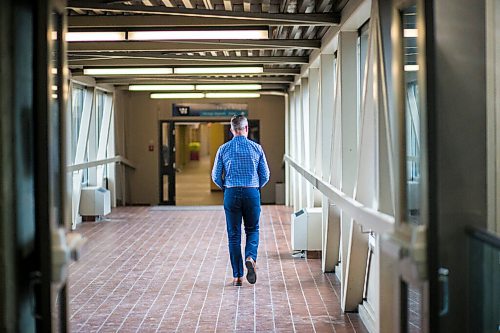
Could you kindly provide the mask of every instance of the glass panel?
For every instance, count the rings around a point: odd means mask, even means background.
[[[469,230],[469,273],[468,280],[469,300],[470,304],[468,313],[470,326],[467,331],[472,332],[499,332],[500,330],[500,270],[500,238],[496,235],[484,231],[474,230]]]
[[[98,150],[99,140],[101,129],[103,115],[104,109],[104,103],[106,96],[106,94],[100,91],[96,90],[96,123],[95,121],[96,127],[96,151]]]
[[[169,192],[172,185],[171,183],[170,177],[172,177],[173,169],[171,163],[170,163],[173,156],[170,156],[173,142],[170,142],[169,132],[170,130],[170,124],[164,121],[161,125],[161,146],[160,157],[161,193],[161,201],[165,203],[171,202],[170,194]]]
[[[358,96],[357,124],[358,128],[358,134],[362,133],[361,132],[361,108],[362,96],[364,87],[363,87],[365,80],[365,71],[367,59],[368,48],[369,26],[369,20],[359,29],[359,33],[357,45],[358,61],[358,78],[357,82]]]
[[[416,6],[411,6],[402,11],[404,59],[405,108],[406,130],[406,151],[407,179],[407,221],[414,224],[420,224],[420,154],[421,149],[420,144],[420,118],[418,73],[417,54],[418,56],[417,39],[418,32],[417,27],[417,15]]]
[[[162,123],[162,134],[161,132],[162,138],[162,150],[161,148],[162,156],[162,162],[164,167],[168,166],[169,164],[170,157],[169,156],[169,135],[168,130],[169,124],[167,123]]]
[[[75,160],[76,154],[77,145],[83,109],[83,104],[85,91],[84,88],[76,85],[74,85],[72,91],[72,99],[71,122],[71,156],[73,161]]]

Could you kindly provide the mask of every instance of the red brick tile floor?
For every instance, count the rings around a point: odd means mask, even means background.
[[[232,276],[228,253],[224,213],[221,206],[200,207],[131,207],[117,208],[102,222],[85,222],[77,228],[88,240],[81,260],[71,265],[69,285],[70,327],[73,332],[367,332],[356,313],[343,314],[340,308],[340,285],[333,274],[322,274],[319,259],[292,258],[289,240],[291,210],[283,206],[263,206],[261,217],[259,257],[257,263],[258,281],[252,286],[245,279],[242,287],[231,286]]]

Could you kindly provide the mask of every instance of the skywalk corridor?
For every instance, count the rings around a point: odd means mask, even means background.
[[[104,223],[82,223],[77,229],[88,239],[82,259],[70,265],[70,331],[75,332],[303,332],[367,332],[357,314],[340,312],[340,285],[333,274],[322,274],[319,259],[309,260],[292,257],[289,241],[291,209],[283,206],[263,206],[261,226],[257,284],[253,287],[245,281],[242,287],[233,287],[227,248],[224,214],[221,206],[201,207],[136,207],[116,208]]]

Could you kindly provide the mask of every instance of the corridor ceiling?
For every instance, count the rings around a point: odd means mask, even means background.
[[[191,83],[261,83],[264,90],[286,90],[300,72],[301,65],[308,63],[310,52],[321,47],[321,39],[328,29],[339,24],[341,11],[349,0],[145,0],[139,1],[94,0],[68,0],[68,32],[88,31],[187,30],[192,29],[263,28],[268,30],[269,39],[251,40],[181,40],[68,42],[68,66],[75,75],[81,75],[83,68],[114,67],[250,66],[264,66],[264,72],[259,74],[201,75],[135,76],[99,76],[96,82],[122,85],[148,83],[174,84]]]

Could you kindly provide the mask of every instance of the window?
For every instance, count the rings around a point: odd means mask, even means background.
[[[368,48],[369,26],[369,21],[368,21],[362,25],[358,32],[357,51],[357,58],[358,78],[357,82],[358,98],[357,121],[358,133],[361,133],[361,112],[364,89],[365,76],[365,71],[367,59]],[[359,135],[358,138],[359,141]]]
[[[96,120],[95,125],[96,123],[96,132],[95,130],[96,136],[96,151],[98,150],[99,140],[101,129],[104,110],[104,105],[106,97],[106,93],[102,92],[103,91],[96,90],[96,106],[95,104],[96,109],[95,112]]]
[[[72,91],[72,98],[71,121],[71,158],[73,162],[75,161],[77,145],[83,110],[83,105],[85,93],[85,89],[82,87],[74,84]]]
[[[404,76],[405,98],[406,156],[407,207],[407,218],[410,223],[420,224],[420,190],[420,160],[421,156],[420,149],[420,118],[419,93],[418,72],[419,68],[417,60],[418,55],[417,38],[418,34],[417,25],[417,10],[415,4],[404,9],[401,13],[401,18],[403,33]]]

